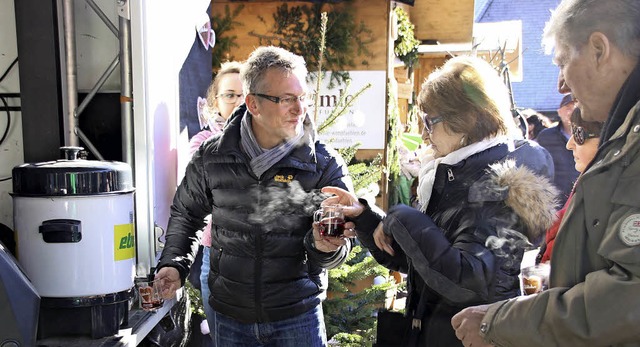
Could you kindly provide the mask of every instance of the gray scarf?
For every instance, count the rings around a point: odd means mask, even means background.
[[[295,137],[290,139],[271,149],[264,149],[259,146],[253,132],[251,123],[252,115],[246,111],[241,122],[240,137],[240,144],[242,149],[251,159],[250,165],[252,170],[257,177],[261,177],[264,172],[265,172],[283,158],[293,151],[296,146],[308,143],[312,145],[315,140],[315,125],[307,114],[303,123],[303,131]]]

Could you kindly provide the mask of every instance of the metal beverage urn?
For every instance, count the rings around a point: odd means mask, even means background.
[[[17,241],[17,257],[41,298],[38,332],[38,338],[63,335],[91,335],[94,339],[116,334],[123,323],[127,323],[130,304],[134,291],[135,264],[134,191],[131,168],[125,163],[110,161],[95,161],[78,159],[79,147],[62,147],[63,159],[49,162],[23,164],[12,168],[13,188],[14,223]]]

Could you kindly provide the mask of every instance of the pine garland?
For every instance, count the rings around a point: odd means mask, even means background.
[[[394,42],[394,51],[396,55],[405,65],[410,70],[417,61],[419,58],[418,48],[421,43],[415,37],[414,33],[415,25],[411,22],[407,13],[400,7],[396,7],[394,11],[397,17],[398,37]]]

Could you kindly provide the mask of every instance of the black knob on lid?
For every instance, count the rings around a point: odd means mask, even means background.
[[[63,146],[65,147],[60,147],[61,155],[62,159],[71,160],[77,160],[78,158],[79,153],[83,150],[83,147],[71,146]]]

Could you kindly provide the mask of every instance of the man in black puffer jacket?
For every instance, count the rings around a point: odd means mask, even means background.
[[[194,155],[174,198],[164,249],[159,262],[156,278],[163,281],[163,296],[170,298],[183,283],[191,264],[197,239],[194,234],[205,225],[204,216],[212,214],[212,241],[208,284],[211,291],[209,302],[216,313],[209,323],[216,346],[326,346],[326,338],[321,302],[325,298],[328,279],[326,270],[340,265],[346,258],[351,248],[351,240],[339,238],[322,238],[312,224],[312,214],[324,197],[317,192],[321,187],[334,185],[353,190],[344,161],[336,152],[315,140],[315,127],[306,112],[306,68],[302,58],[283,49],[274,47],[260,47],[253,52],[241,70],[246,103],[235,110],[221,133],[206,141]]]

